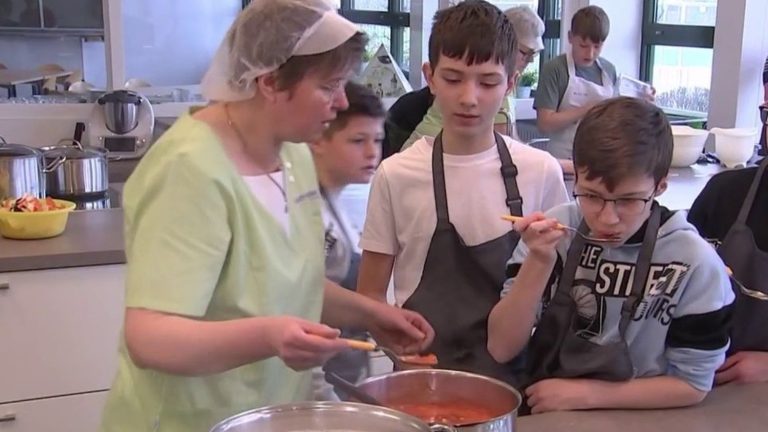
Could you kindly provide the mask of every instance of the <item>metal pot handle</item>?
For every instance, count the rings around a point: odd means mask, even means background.
[[[107,153],[107,160],[112,161],[118,161],[123,159],[123,156],[117,155],[115,155]]]
[[[2,145],[7,145],[7,143],[6,139],[2,136],[0,136],[0,141]]]
[[[437,423],[435,424],[430,425],[430,431],[435,432],[456,432],[457,430],[455,427],[447,425]]]
[[[48,173],[52,172],[58,168],[60,166],[67,160],[67,156],[62,156],[58,157],[54,160],[48,165],[43,168],[43,173]]]
[[[77,148],[81,151],[85,151],[84,150],[83,146],[80,141],[70,138],[63,138],[65,139],[61,139],[57,142],[56,147],[60,147],[62,143],[71,143]]]

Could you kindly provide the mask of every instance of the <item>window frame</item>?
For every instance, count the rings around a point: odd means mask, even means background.
[[[661,24],[656,22],[656,14],[659,0],[643,0],[643,20],[641,36],[640,67],[640,79],[647,82],[652,82],[653,78],[654,52],[654,46],[668,46],[690,48],[704,48],[713,49],[715,26],[703,26],[668,24]]]
[[[562,0],[539,0],[537,14],[543,19],[545,26],[545,31],[542,38],[544,43],[544,50],[539,57],[539,64],[540,70],[546,62],[560,55],[562,19],[557,16],[558,3],[562,7]]]

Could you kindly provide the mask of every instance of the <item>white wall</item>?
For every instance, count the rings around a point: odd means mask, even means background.
[[[220,42],[242,6],[242,0],[166,0],[162,1],[148,0],[122,1],[123,15],[122,19],[125,53],[125,79],[141,78],[156,86],[199,84]]]
[[[764,0],[728,0],[728,7],[718,7],[717,14],[714,47],[711,93],[711,100],[708,119],[710,127],[757,127],[759,123],[758,105],[763,101],[762,83],[761,78],[765,58],[768,53],[768,28],[765,21],[768,16],[768,3]]]
[[[67,69],[82,70],[81,42],[79,37],[25,36],[13,36],[0,36],[0,63],[4,64],[10,69],[34,69],[42,64],[57,63]]]
[[[605,44],[601,55],[615,65],[618,73],[622,73],[635,78],[639,78],[642,23],[643,0],[590,0],[588,4],[602,7],[610,18],[610,32]],[[570,16],[568,21],[562,21],[570,28]]]

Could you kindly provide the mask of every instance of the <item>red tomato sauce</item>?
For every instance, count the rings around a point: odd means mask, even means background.
[[[463,402],[441,402],[437,403],[414,403],[392,404],[391,408],[404,412],[432,424],[437,423],[451,425],[463,425],[481,423],[488,421],[496,417],[496,413],[490,409],[479,405]]]

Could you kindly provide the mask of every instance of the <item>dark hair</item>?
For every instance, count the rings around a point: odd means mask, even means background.
[[[436,69],[441,54],[453,59],[463,59],[469,65],[483,63],[492,59],[496,62],[504,66],[508,74],[512,74],[515,70],[516,52],[517,46],[515,34],[511,24],[502,11],[495,6],[483,0],[467,0],[455,6],[440,10],[435,15],[431,34],[429,40],[429,59],[432,70]]]
[[[572,18],[571,23],[571,34],[577,36],[587,39],[597,44],[602,43],[607,39],[610,28],[610,21],[605,11],[600,7],[592,5],[579,9]]]
[[[587,180],[600,179],[611,192],[620,181],[633,176],[642,175],[651,175],[657,185],[668,174],[672,159],[673,141],[671,128],[667,117],[661,109],[650,103],[636,98],[618,97],[602,102],[590,109],[579,125],[574,138],[573,160],[576,171],[585,171]]]
[[[348,82],[345,87],[345,92],[349,105],[347,109],[343,111],[339,111],[336,118],[328,125],[323,134],[326,138],[330,137],[336,132],[346,127],[350,119],[358,116],[384,119],[386,115],[386,111],[380,98],[373,93],[369,88],[360,84],[353,82]]]
[[[290,90],[306,76],[308,72],[313,71],[328,76],[347,69],[359,69],[368,39],[365,34],[358,32],[345,42],[332,50],[318,54],[295,56],[290,57],[276,72],[278,87],[282,90]]]

